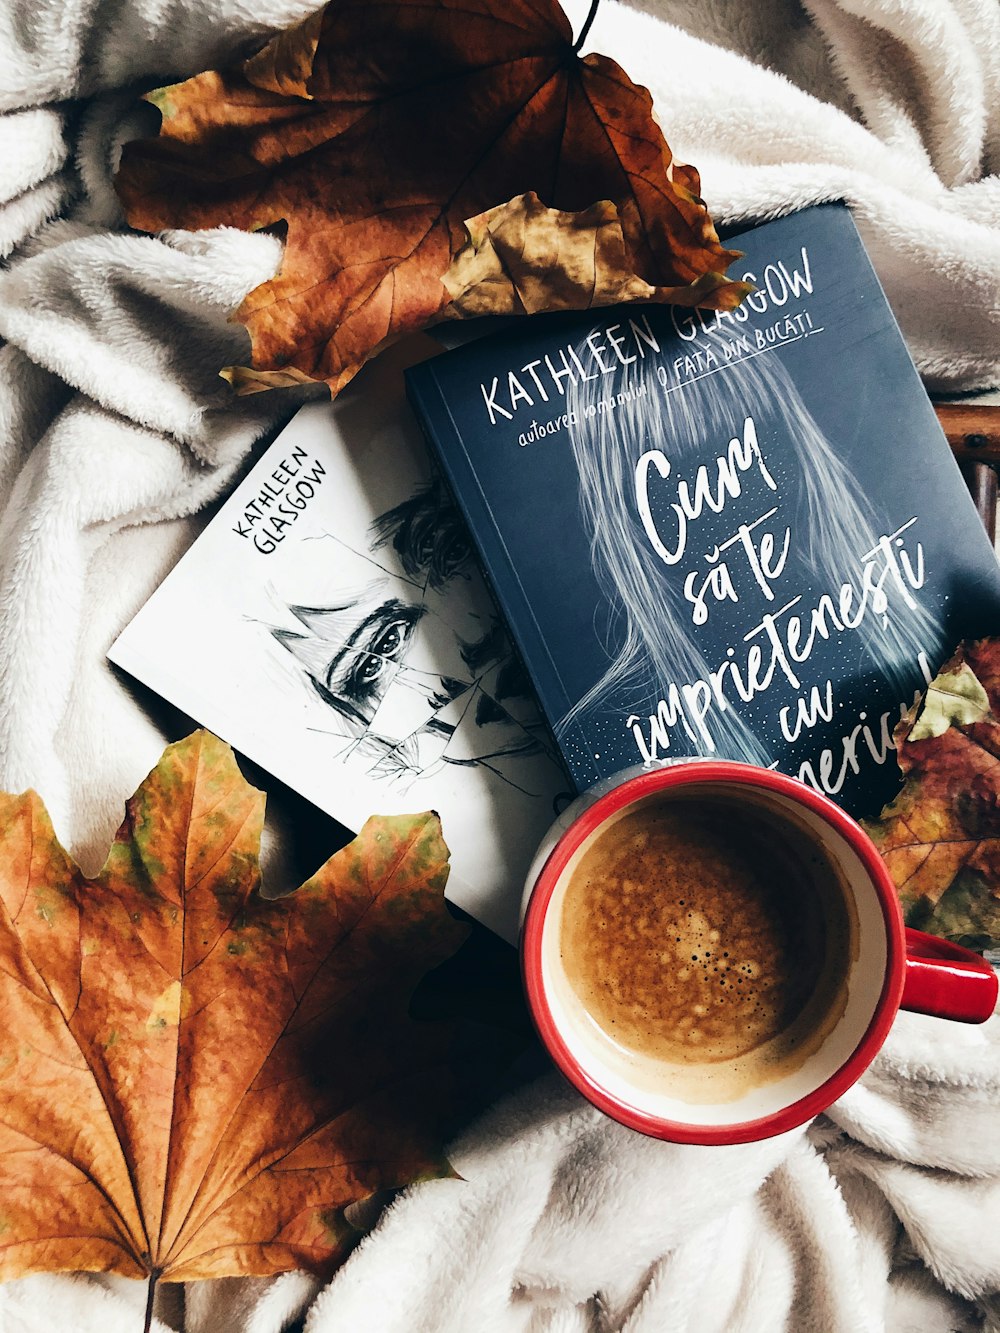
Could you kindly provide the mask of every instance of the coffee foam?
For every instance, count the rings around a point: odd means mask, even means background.
[[[558,926],[558,947],[549,947],[550,980],[576,1036],[597,1064],[613,1069],[620,1080],[645,1093],[663,1092],[686,1103],[730,1103],[773,1081],[789,1078],[819,1050],[842,1018],[848,999],[847,975],[857,955],[858,922],[853,897],[841,881],[839,870],[799,819],[745,795],[663,793],[620,812],[580,849],[560,881],[548,915]]]

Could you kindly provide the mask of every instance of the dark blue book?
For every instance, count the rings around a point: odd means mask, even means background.
[[[534,318],[409,370],[407,390],[468,521],[486,569],[574,781],[580,789],[628,767],[696,755],[723,757],[781,769],[826,792],[854,814],[872,813],[898,789],[892,730],[960,638],[1000,632],[1000,579],[997,562],[847,208],[826,204],[748,231],[726,242],[745,253],[732,269],[757,289],[732,315],[639,305]]]

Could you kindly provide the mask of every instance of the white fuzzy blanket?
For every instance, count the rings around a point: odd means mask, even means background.
[[[149,125],[134,90],[202,69],[310,9],[303,0],[0,0],[0,252],[9,257],[0,292],[0,787],[40,789],[64,838],[89,870],[100,864],[124,803],[181,722],[150,698],[129,695],[102,661],[109,643],[199,529],[198,512],[225,489],[260,434],[294,404],[270,398],[234,404],[213,368],[240,358],[242,336],[224,317],[280,260],[275,239],[226,231],[145,238],[125,232],[108,181],[117,146]],[[365,1327],[383,1333],[777,1333],[1000,1329],[1000,1018],[977,1030],[904,1015],[864,1081],[811,1128],[759,1146],[704,1150],[650,1142],[603,1119],[552,1078],[532,1086],[474,1126],[452,1153],[464,1180],[429,1183],[405,1193],[325,1292],[298,1274],[267,1283],[235,1280],[162,1293],[160,1326],[196,1333],[273,1333],[304,1317],[306,1333]],[[605,1],[587,46],[613,56],[651,90],[672,148],[701,169],[704,193],[719,220],[755,219],[828,198],[848,199],[928,386],[957,391],[1000,387],[1000,9],[994,0],[652,0],[642,10]],[[145,1292],[119,1280],[37,1276],[0,1288],[3,1333],[64,1329],[134,1333]],[[271,879],[282,882],[281,808],[272,820]]]

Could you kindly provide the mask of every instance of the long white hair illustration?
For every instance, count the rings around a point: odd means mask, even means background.
[[[582,717],[614,696],[619,699],[631,693],[638,703],[657,699],[669,683],[705,680],[720,664],[707,662],[679,588],[664,594],[663,561],[650,542],[637,509],[634,477],[637,459],[648,450],[661,450],[681,477],[683,460],[705,462],[723,452],[733,436],[742,436],[744,419],[752,416],[765,459],[769,440],[793,441],[802,485],[794,523],[794,539],[818,589],[831,591],[859,576],[863,556],[874,548],[883,532],[873,507],[812,416],[778,355],[764,354],[731,362],[674,392],[665,392],[656,375],[660,360],[652,355],[605,375],[567,385],[566,407],[573,425],[568,430],[579,479],[579,496],[583,522],[591,537],[592,565],[611,613],[602,630],[614,656],[604,674],[555,725],[556,735],[565,739]],[[918,654],[938,642],[942,625],[919,603],[904,616],[866,617],[855,632],[881,662],[901,701],[913,688]],[[713,706],[704,721],[716,750],[722,756],[764,766],[775,760],[767,743],[730,704],[724,710]],[[725,337],[706,329],[699,340],[725,362]],[[586,409],[622,393],[626,398],[613,408],[588,417]],[[591,351],[583,343],[577,349],[582,361]]]

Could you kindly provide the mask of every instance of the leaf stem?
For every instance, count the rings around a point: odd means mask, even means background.
[[[589,12],[578,37],[572,49],[575,54],[579,52],[583,45],[588,35],[596,15],[601,0],[591,0],[591,4]]]
[[[148,1282],[147,1297],[144,1320],[143,1333],[150,1333],[152,1323],[154,1302],[157,1283],[160,1274],[160,1270],[154,1268],[150,1273]]]

